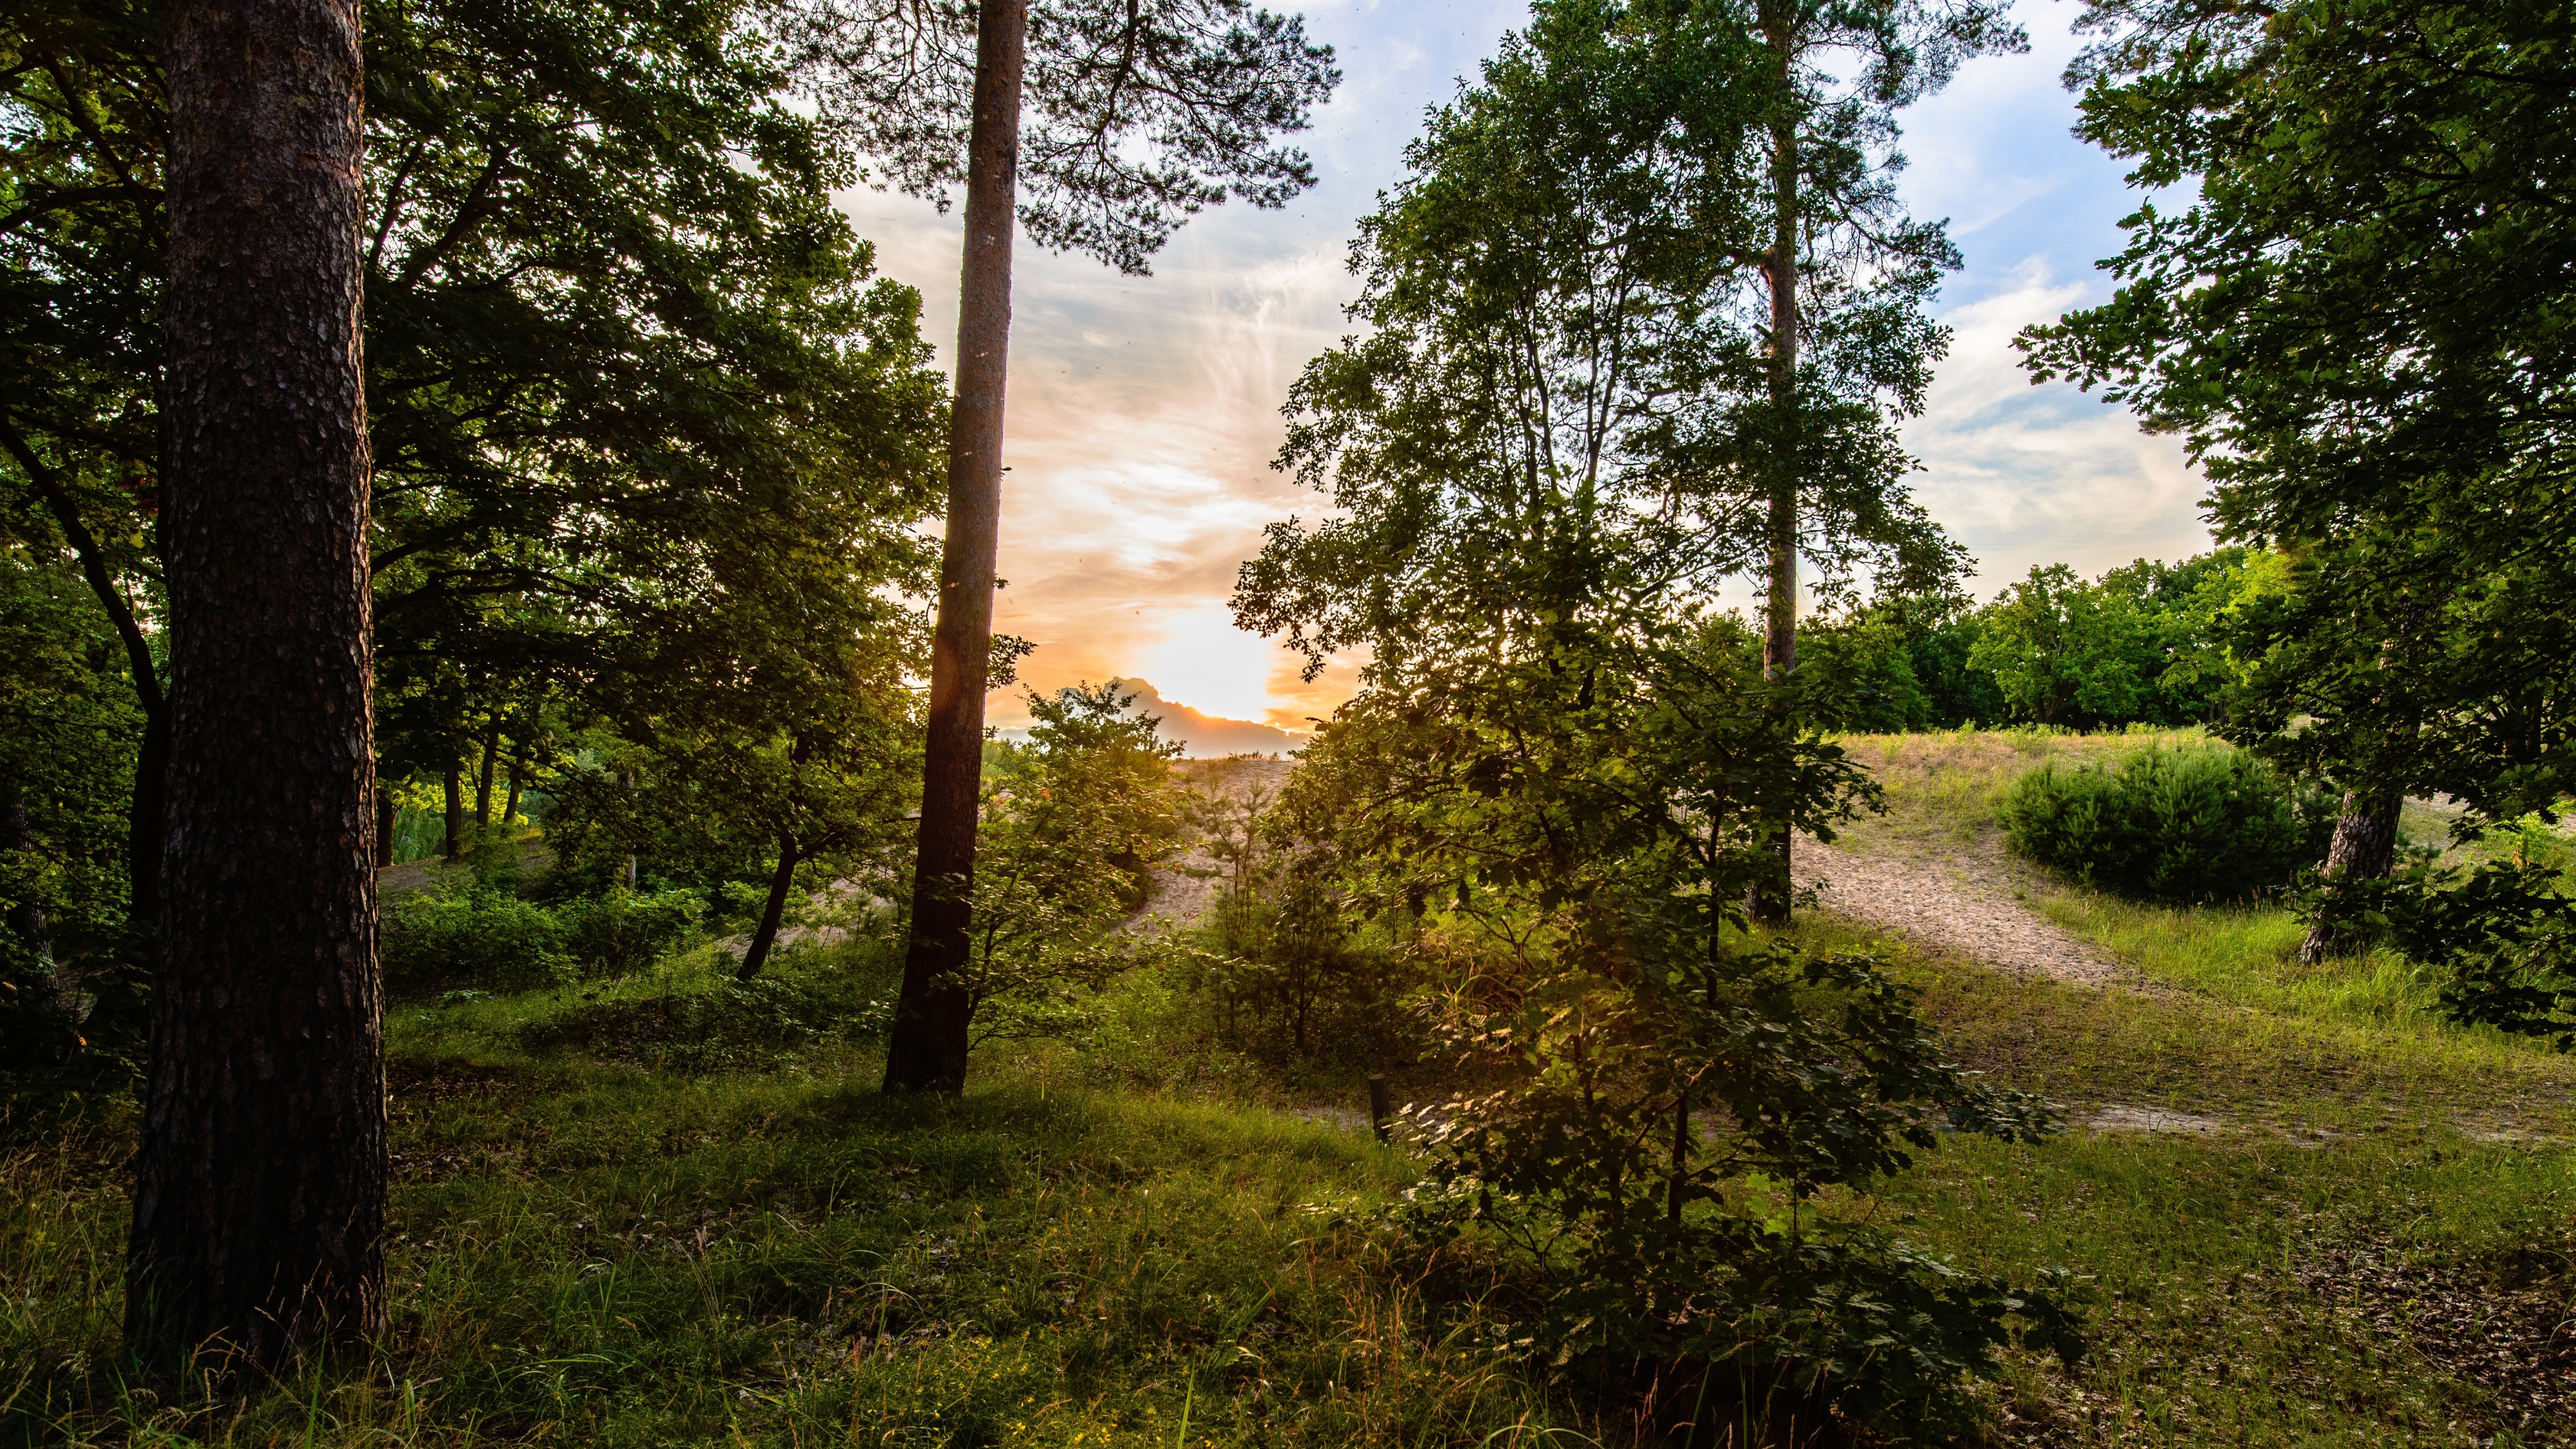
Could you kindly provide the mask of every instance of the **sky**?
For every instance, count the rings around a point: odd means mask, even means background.
[[[1526,15],[1525,4],[1471,0],[1325,0],[1303,7],[1309,38],[1333,45],[1345,80],[1299,141],[1314,159],[1319,184],[1280,212],[1226,204],[1192,221],[1138,278],[1021,242],[1016,253],[998,628],[1038,643],[1019,674],[1033,688],[1121,677],[1196,755],[1288,748],[1353,687],[1347,666],[1307,683],[1287,650],[1233,628],[1225,599],[1268,521],[1316,514],[1324,501],[1268,468],[1284,432],[1279,408],[1302,365],[1351,330],[1341,310],[1358,285],[1345,266],[1356,222],[1402,174],[1402,153],[1429,107],[1445,101]],[[1911,482],[1918,498],[1977,558],[1981,598],[2043,563],[2065,562],[2088,574],[2140,557],[2179,558],[2209,547],[2197,504],[2202,491],[2174,439],[2142,435],[2130,414],[2063,385],[2031,387],[2008,343],[2017,330],[2110,294],[2093,262],[2120,249],[2119,219],[2135,208],[2119,164],[2069,135],[2075,110],[2058,77],[2078,47],[2069,0],[2018,0],[2030,53],[1969,61],[1949,88],[1905,112],[1903,198],[1917,217],[1946,218],[1966,260],[1934,305],[1955,336],[1920,417],[1903,434],[1924,469]],[[958,216],[903,196],[858,189],[840,198],[886,273],[922,290],[925,330],[946,362],[956,333]],[[1027,721],[1016,689],[995,692],[988,718],[1005,729]]]

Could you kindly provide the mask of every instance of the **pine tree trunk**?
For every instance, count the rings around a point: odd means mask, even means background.
[[[360,356],[361,91],[358,6],[349,0],[173,0],[160,13],[171,108],[164,416],[169,440],[161,520],[168,583],[171,769],[147,1077],[134,1193],[125,1330],[129,1351],[165,1375],[198,1367],[274,1371],[315,1346],[372,1336],[384,1327],[385,1102],[375,941],[367,514],[368,462]]]
[[[762,917],[747,947],[738,975],[739,979],[749,981],[761,971],[779,933],[785,905],[792,889],[795,869],[800,860],[797,841],[792,833],[782,832],[779,841],[779,859]]]
[[[2344,796],[2322,874],[2329,879],[2361,880],[2386,878],[2393,870],[2403,798],[2396,791],[2366,795],[2350,790]],[[2302,964],[2317,965],[2335,954],[2344,944],[2323,920],[2313,922],[2298,954]]]
[[[374,863],[379,870],[394,863],[397,810],[392,791],[380,780],[377,785],[375,794],[376,824],[374,844]]]
[[[1772,314],[1767,380],[1770,427],[1766,532],[1767,549],[1763,673],[1766,681],[1785,681],[1795,667],[1799,504],[1796,372],[1800,341],[1798,286],[1799,161],[1796,119],[1785,113],[1791,79],[1786,70],[1793,51],[1785,20],[1771,24],[1770,41],[1782,64],[1780,105],[1785,109],[1771,124],[1772,160],[1773,244],[1764,263]],[[1757,921],[1778,926],[1790,920],[1792,890],[1792,834],[1786,821],[1775,821],[1775,838],[1765,843],[1765,870],[1748,893],[1748,913]]]
[[[1016,157],[1027,11],[1026,0],[987,0],[980,5],[946,525],[934,647],[910,943],[888,1051],[886,1090],[960,1092],[965,1078],[971,1004],[959,977],[968,957],[1000,504]]]

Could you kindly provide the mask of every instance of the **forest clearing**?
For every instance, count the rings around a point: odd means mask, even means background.
[[[1901,1446],[2576,1444],[2576,4],[2530,0],[1320,0],[1314,20],[1240,0],[25,0],[0,12],[0,1447],[511,1445],[935,1449],[1890,1449]]]
[[[715,942],[604,987],[401,999],[388,1014],[400,1383],[319,1370],[240,1418],[102,1421],[83,1405],[86,1367],[113,1354],[122,1203],[112,1114],[12,1151],[3,1289],[22,1373],[11,1412],[59,1425],[65,1442],[128,1442],[160,1422],[214,1442],[709,1441],[1157,1445],[1625,1442],[1669,1401],[1614,1412],[1567,1400],[1493,1351],[1499,1324],[1471,1298],[1425,1290],[1372,1215],[1420,1175],[1412,1154],[1369,1138],[1365,1074],[1390,1074],[1398,1101],[1443,1091],[1438,1061],[1323,1045],[1303,1058],[1249,1050],[1174,976],[1145,969],[1110,984],[1079,1032],[995,1053],[974,1091],[953,1105],[879,1099],[872,1009],[897,982],[880,942],[792,948],[748,987]],[[2048,923],[2118,975],[2073,983],[1936,945],[1899,947],[1894,967],[1967,1066],[2056,1103],[2069,1128],[2036,1147],[1952,1137],[1867,1193],[1824,1198],[1819,1210],[1880,1216],[1969,1269],[2020,1275],[2076,1266],[2098,1349],[2078,1367],[2014,1352],[1985,1396],[2001,1443],[2558,1443],[2571,1419],[2566,1255],[2576,1252],[2576,1191],[2564,1146],[2576,1132],[2576,1059],[2442,1020],[2423,973],[2380,955],[2300,969],[2298,920],[2279,908],[2139,908],[1997,857],[1990,797],[2037,756],[2134,746],[2134,739],[1970,731],[1848,740],[1883,769],[1891,809],[1844,838],[1855,857],[2000,870],[1966,906]],[[1795,927],[1811,948],[1861,940],[1867,899]],[[1275,761],[1211,764],[1276,779]]]

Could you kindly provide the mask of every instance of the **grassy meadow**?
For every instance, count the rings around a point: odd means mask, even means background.
[[[114,1096],[10,1123],[0,1164],[0,1444],[1016,1446],[1718,1446],[1725,1437],[1563,1382],[1507,1351],[1489,1301],[1426,1292],[1422,1265],[1371,1225],[1416,1169],[1358,1124],[1366,1070],[1427,1088],[1431,1063],[1261,1060],[1219,1044],[1198,1001],[1159,975],[1119,981],[1078,1036],[988,1052],[959,1103],[883,1099],[871,1027],[896,965],[879,942],[802,947],[747,987],[711,945],[609,987],[397,1001],[387,1020],[394,1124],[393,1325],[379,1349],[219,1406],[168,1407],[120,1380],[116,1353],[132,1105]],[[2027,903],[2142,973],[2155,991],[2105,994],[1905,950],[1898,966],[1966,1064],[2061,1103],[2070,1130],[2037,1148],[1958,1138],[1831,1211],[1872,1216],[1966,1265],[2023,1276],[2063,1264],[2089,1294],[2093,1354],[2075,1369],[2016,1353],[1985,1392],[1990,1443],[2175,1445],[2519,1445],[2576,1441],[2576,1060],[2435,1019],[2431,985],[2378,955],[2300,970],[2297,923],[2278,910],[2140,908],[2031,874]],[[2129,739],[1969,732],[1851,740],[1886,784],[1890,809],[1849,838],[1862,851],[1993,851],[1992,793],[2045,754],[2121,747]],[[1795,930],[1819,946],[1862,939],[1847,923],[1810,916]]]

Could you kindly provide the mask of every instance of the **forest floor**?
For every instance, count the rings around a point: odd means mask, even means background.
[[[1391,1068],[1404,1088],[1437,1086],[1436,1064],[1254,1057],[1226,1045],[1180,982],[1144,973],[1122,980],[1076,1037],[988,1049],[961,1103],[886,1100],[866,1023],[892,981],[893,953],[864,938],[788,951],[762,981],[741,985],[713,943],[644,977],[495,999],[467,991],[395,1002],[387,1015],[395,1172],[388,1348],[214,1408],[162,1405],[115,1373],[132,1104],[112,1095],[72,1118],[0,1125],[0,1445],[864,1445],[916,1449],[1402,1445],[1532,1449],[1640,1443],[1637,1424],[1483,1344],[1508,1331],[1481,1304],[1429,1301],[1374,1221],[1419,1169],[1359,1127],[1362,1075]],[[1885,785],[1888,806],[1800,865],[1831,882],[1793,935],[1815,949],[1880,939],[1963,1064],[2057,1103],[2071,1130],[2035,1147],[1956,1137],[1834,1210],[1871,1216],[1966,1268],[2024,1280],[2063,1266],[2088,1297],[2093,1354],[2074,1368],[2014,1351],[1985,1393],[1993,1442],[2048,1445],[2503,1446],[2576,1441],[2576,1060],[2440,1019],[2431,981],[2381,955],[2299,967],[2299,922],[2279,910],[2138,907],[2053,881],[2002,856],[1990,823],[1993,792],[2050,753],[2123,748],[2140,740],[1968,732],[1849,740]],[[1155,907],[1180,920],[1202,917],[1226,855],[1204,840]],[[1273,784],[1268,769],[1206,779],[1213,821]]]

